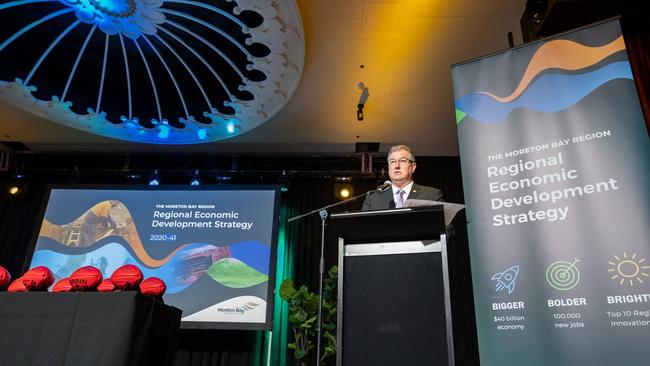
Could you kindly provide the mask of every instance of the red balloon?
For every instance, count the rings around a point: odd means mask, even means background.
[[[86,266],[80,268],[73,272],[70,276],[70,283],[73,291],[88,291],[95,290],[103,280],[103,277],[99,269],[92,266]]]
[[[33,268],[28,271],[22,276],[22,280],[25,287],[30,291],[40,291],[47,290],[54,282],[54,277],[51,271],[47,267],[43,266],[39,266]]]
[[[140,287],[140,292],[144,295],[157,297],[161,297],[165,293],[166,287],[165,283],[160,279],[156,277],[151,277],[146,279],[140,284],[139,289]]]
[[[69,278],[64,278],[60,280],[52,287],[52,292],[69,292],[72,290],[72,286],[70,283]]]
[[[111,280],[117,290],[131,290],[136,289],[142,280],[143,279],[143,275],[140,269],[134,265],[130,264],[127,264],[120,267],[114,271],[111,277]]]
[[[4,267],[0,266],[0,290],[4,290],[11,282],[11,276],[10,274]]]
[[[24,286],[22,277],[19,277],[10,284],[7,290],[9,292],[26,292],[29,290]]]
[[[116,287],[112,282],[111,279],[106,279],[102,281],[102,282],[97,288],[98,291],[101,292],[111,292],[115,291]]]

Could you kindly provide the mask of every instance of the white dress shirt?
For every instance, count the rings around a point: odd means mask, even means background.
[[[404,187],[400,188],[393,184],[392,189],[394,200],[392,201],[397,202],[398,196],[397,192],[401,189],[405,192],[403,196],[404,203],[409,195],[414,183],[412,180],[411,182]]]

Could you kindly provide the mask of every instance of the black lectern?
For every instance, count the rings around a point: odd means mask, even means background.
[[[454,359],[444,219],[442,206],[423,207],[336,214],[332,215],[329,224],[329,239],[338,241],[339,253],[338,320],[337,337],[337,366],[383,365],[454,365]]]

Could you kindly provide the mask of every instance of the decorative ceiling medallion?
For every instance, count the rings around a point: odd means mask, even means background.
[[[161,144],[193,144],[226,139],[246,132],[269,120],[285,105],[293,93],[301,76],[304,59],[304,40],[301,19],[295,1],[229,0],[20,0],[0,2],[0,99],[55,122],[103,136],[137,142]]]

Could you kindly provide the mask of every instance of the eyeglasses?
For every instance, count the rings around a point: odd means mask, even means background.
[[[398,160],[392,159],[387,161],[389,166],[394,166],[398,164],[401,166],[404,166],[408,164],[413,162],[414,161],[404,158],[402,158]]]

